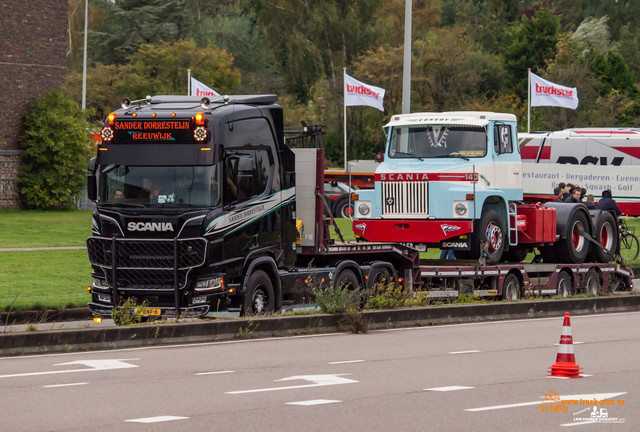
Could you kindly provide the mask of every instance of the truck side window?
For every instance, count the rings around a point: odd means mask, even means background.
[[[509,125],[498,124],[494,126],[494,149],[497,154],[508,153],[512,153],[513,151],[511,135],[511,131]]]

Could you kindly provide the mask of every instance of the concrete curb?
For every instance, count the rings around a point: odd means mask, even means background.
[[[566,312],[576,315],[601,313],[640,311],[640,295],[631,294],[589,298],[489,303],[447,306],[438,306],[380,311],[367,311],[336,315],[316,314],[246,319],[231,319],[165,324],[150,324],[129,326],[6,333],[0,333],[0,356],[82,351],[186,343],[226,341],[230,340],[338,332],[361,332],[368,330],[515,319],[561,317]]]

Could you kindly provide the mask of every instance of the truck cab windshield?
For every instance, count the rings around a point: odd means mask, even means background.
[[[477,126],[437,125],[420,125],[416,126],[394,126],[391,130],[388,155],[391,158],[444,158],[448,157],[473,158],[485,157],[487,150],[487,134],[485,128]]]
[[[117,165],[101,166],[98,172],[99,195],[98,200],[99,205],[113,206],[158,207],[213,207],[220,204],[221,189],[220,172],[219,164],[211,166],[137,166]]]

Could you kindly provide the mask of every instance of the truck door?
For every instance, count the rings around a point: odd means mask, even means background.
[[[494,160],[493,169],[495,182],[491,187],[504,191],[508,200],[515,200],[522,199],[522,166],[516,140],[516,134],[514,129],[510,124],[502,123],[495,123],[493,129]]]

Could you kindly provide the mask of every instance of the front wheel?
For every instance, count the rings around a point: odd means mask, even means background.
[[[477,226],[478,230],[473,233],[471,245],[470,257],[474,259],[480,258],[486,250],[486,260],[488,264],[495,264],[499,263],[503,253],[505,245],[505,236],[502,222],[497,212],[492,209],[487,209],[483,214],[479,224]]]
[[[342,218],[349,218],[353,216],[354,212],[353,202],[350,203],[348,197],[343,197],[336,203],[335,210],[335,217]]]
[[[257,270],[248,279],[244,296],[243,315],[247,316],[254,315],[265,314],[274,312],[275,302],[273,285],[271,280],[267,274],[261,270]]]

